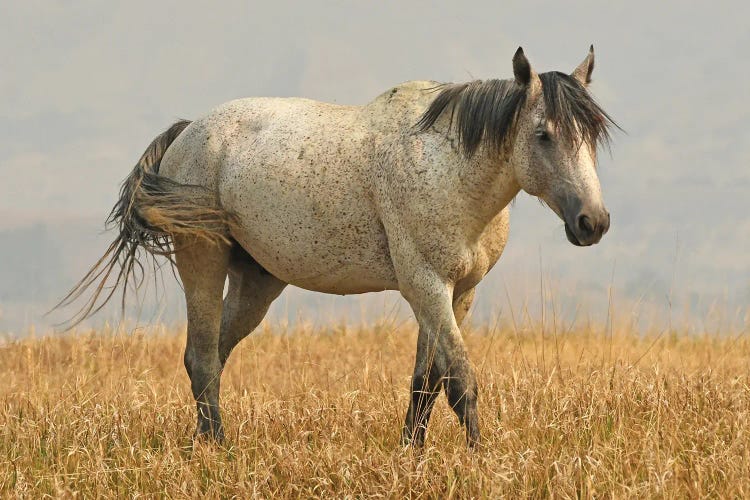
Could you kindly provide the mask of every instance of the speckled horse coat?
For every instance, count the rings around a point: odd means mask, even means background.
[[[154,141],[126,183],[112,217],[120,226],[120,233],[103,264],[111,271],[115,258],[125,254],[132,267],[139,246],[157,254],[173,252],[187,300],[188,334],[185,362],[198,408],[198,434],[223,437],[219,408],[219,385],[222,368],[234,346],[260,323],[270,305],[287,284],[325,293],[350,294],[399,289],[420,323],[411,399],[402,436],[404,443],[422,444],[432,405],[442,387],[465,430],[470,445],[479,441],[476,381],[459,328],[473,300],[475,287],[501,256],[508,234],[508,204],[522,189],[543,199],[564,221],[569,240],[578,245],[597,243],[609,225],[595,170],[596,141],[605,133],[608,118],[585,92],[593,67],[593,50],[571,76],[560,73],[536,75],[520,48],[513,59],[514,79],[446,85],[416,80],[390,89],[365,106],[343,106],[293,98],[251,98],[228,102],[197,121],[177,123]],[[222,301],[222,293],[228,275],[228,293]]]

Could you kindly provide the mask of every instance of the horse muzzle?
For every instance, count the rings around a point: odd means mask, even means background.
[[[604,209],[596,212],[579,212],[572,222],[565,220],[565,230],[567,238],[573,245],[580,246],[589,246],[598,243],[604,234],[608,231],[610,224],[610,213]]]

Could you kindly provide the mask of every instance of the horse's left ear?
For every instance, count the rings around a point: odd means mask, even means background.
[[[524,87],[528,86],[532,79],[532,70],[529,62],[524,53],[523,49],[519,46],[512,60],[514,75],[516,83]]]
[[[591,81],[591,77],[594,67],[594,48],[592,44],[588,54],[586,57],[573,72],[571,76],[578,80],[582,85],[587,86]]]

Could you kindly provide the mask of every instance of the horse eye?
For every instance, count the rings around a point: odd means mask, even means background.
[[[549,133],[545,130],[540,130],[536,132],[536,136],[538,137],[540,141],[546,142],[551,140]]]

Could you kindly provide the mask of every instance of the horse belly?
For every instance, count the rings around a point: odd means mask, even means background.
[[[345,192],[334,189],[315,189],[315,185],[295,182],[294,176],[282,178],[245,167],[243,171],[246,182],[224,182],[220,190],[223,206],[237,215],[238,223],[232,232],[233,236],[253,258],[272,274],[290,284],[313,291],[338,294],[353,294],[397,288],[397,283],[387,244],[387,238],[374,210],[356,190]]]

